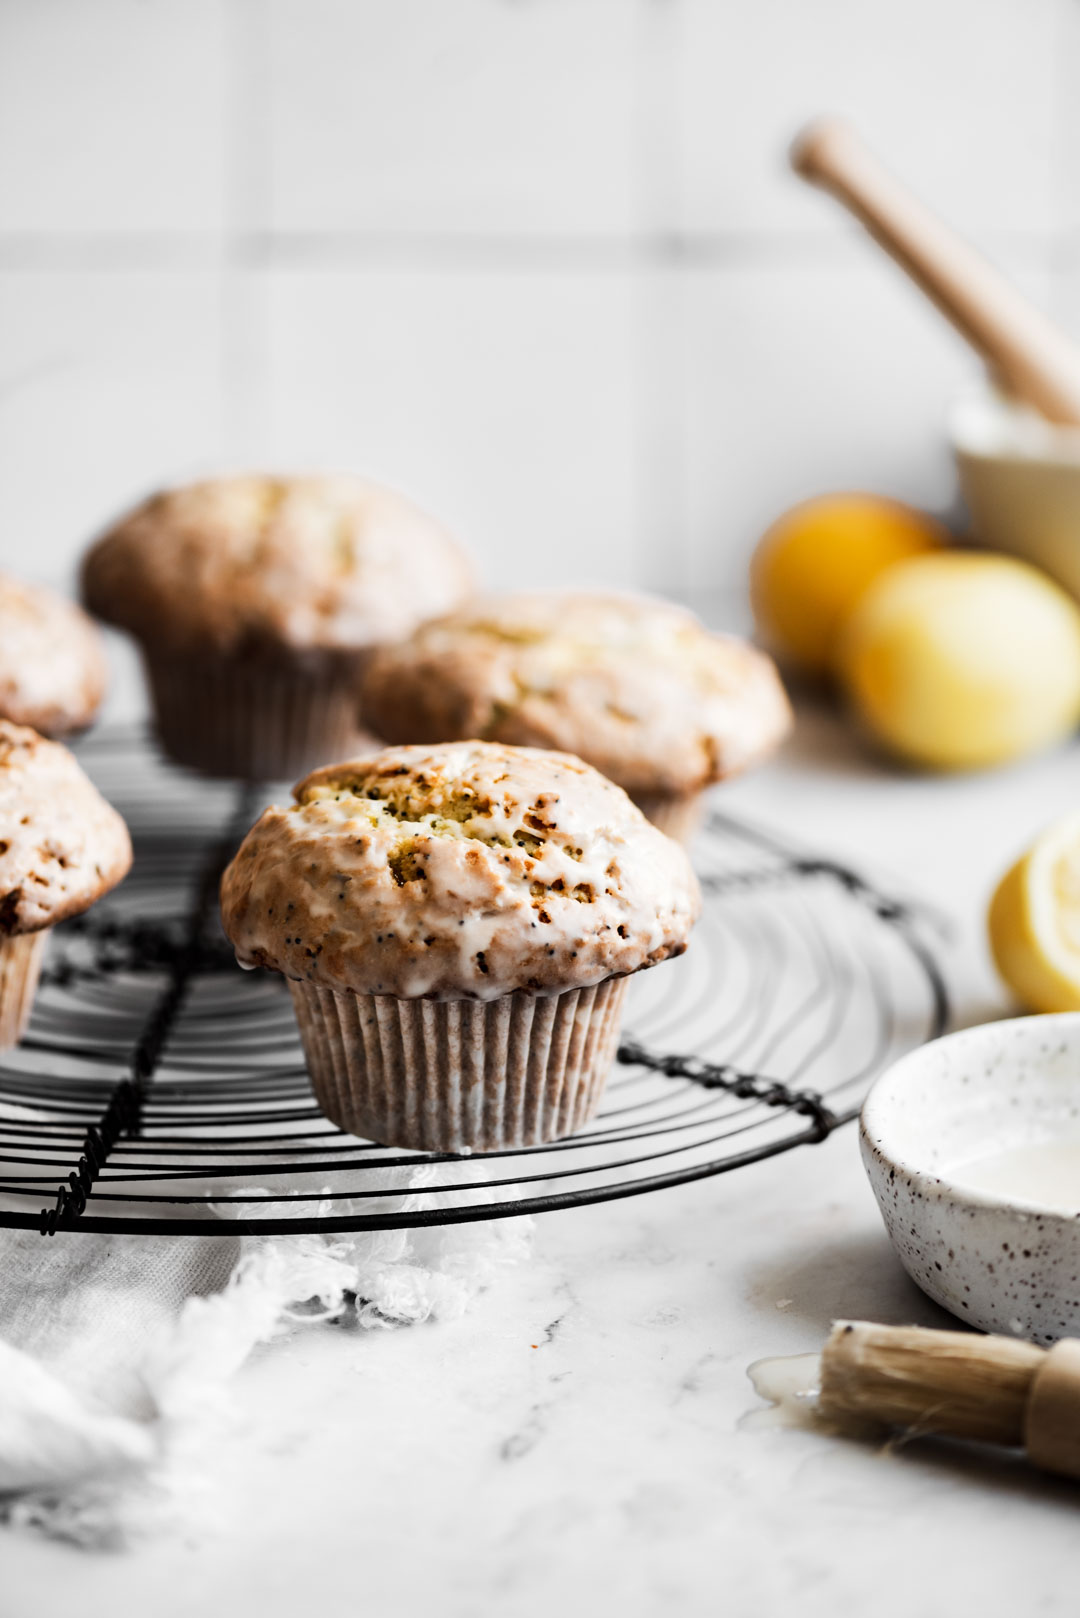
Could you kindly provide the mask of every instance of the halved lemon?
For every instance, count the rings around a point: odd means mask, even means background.
[[[1051,826],[1001,880],[991,900],[988,916],[989,937],[993,958],[1002,977],[1026,1008],[1037,1013],[1080,1010],[1080,814],[1073,814]]]

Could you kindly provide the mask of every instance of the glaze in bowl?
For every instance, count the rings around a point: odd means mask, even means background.
[[[863,1161],[892,1243],[908,1274],[924,1292],[968,1325],[1046,1343],[1080,1332],[1080,1218],[1028,1200],[974,1189],[962,1184],[962,1168],[999,1151],[1065,1141],[1080,1142],[1080,1013],[1062,1013],[987,1024],[941,1038],[908,1054],[880,1077],[863,1106],[860,1134]]]

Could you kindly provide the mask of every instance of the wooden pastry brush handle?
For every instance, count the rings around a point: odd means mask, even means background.
[[[850,127],[836,119],[813,122],[797,137],[791,152],[792,167],[805,179],[828,190],[851,211],[979,353],[1006,388],[1055,423],[1080,425],[1080,355],[1066,336],[1010,284],[1004,276],[937,217],[882,166]]]
[[[822,1353],[819,1412],[828,1420],[856,1419],[1024,1449],[1034,1464],[1071,1477],[1080,1477],[1080,1342],[1065,1339],[1048,1351],[1029,1343],[1004,1337],[881,1326],[863,1322],[837,1322]]]

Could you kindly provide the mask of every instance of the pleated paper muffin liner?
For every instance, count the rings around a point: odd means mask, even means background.
[[[335,991],[306,982],[290,984],[309,1071],[320,1108],[331,1121],[350,1133],[389,1145],[429,1151],[489,1151],[537,1145],[576,1132],[595,1114],[615,1055],[627,978],[622,977],[544,997],[518,991],[488,1002],[412,1000]]]
[[[19,1042],[28,1024],[41,969],[49,928],[38,931],[14,935],[0,939],[0,1049],[10,1048]]]
[[[700,790],[676,795],[668,795],[656,793],[630,793],[632,799],[649,821],[669,836],[683,844],[688,844],[700,826],[704,815],[705,795]]]
[[[151,648],[144,648],[144,661],[154,702],[158,735],[163,749],[176,762],[220,778],[256,781],[297,778],[318,765],[347,759],[371,744],[358,723],[357,668],[316,671],[254,659],[163,656]]]

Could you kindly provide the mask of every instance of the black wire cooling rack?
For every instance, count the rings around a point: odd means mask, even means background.
[[[724,812],[713,811],[694,851],[705,897],[705,911],[688,954],[632,980],[625,1034],[601,1112],[582,1133],[550,1145],[467,1157],[398,1151],[344,1135],[319,1114],[309,1086],[288,993],[276,975],[240,972],[216,922],[219,870],[269,794],[201,781],[161,763],[141,733],[115,730],[96,734],[78,749],[84,766],[129,821],[137,854],[131,876],[112,897],[54,932],[28,1036],[0,1060],[0,1225],[42,1230],[219,1235],[398,1229],[536,1212],[625,1197],[733,1169],[824,1138],[855,1114],[872,1078],[895,1056],[946,1027],[949,1004],[928,918],[833,859],[812,856]]]

